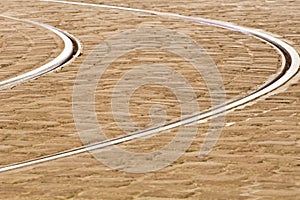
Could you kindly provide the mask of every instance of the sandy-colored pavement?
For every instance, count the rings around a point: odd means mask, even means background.
[[[217,144],[207,158],[200,160],[197,155],[208,127],[204,124],[199,125],[199,135],[185,154],[178,160],[161,171],[144,174],[131,174],[110,169],[99,162],[87,153],[9,172],[0,173],[0,199],[194,199],[296,199],[300,194],[299,140],[300,104],[300,84],[296,82],[280,93],[269,97],[243,109],[229,113],[226,117],[227,123]],[[77,147],[82,145],[76,130],[72,114],[72,90],[78,69],[89,53],[102,41],[117,33],[143,25],[157,25],[178,31],[191,37],[206,49],[215,62],[222,76],[228,99],[240,97],[256,89],[276,74],[280,67],[280,55],[268,45],[249,36],[196,23],[142,14],[97,8],[33,1],[11,1],[5,0],[0,2],[2,14],[33,20],[53,26],[69,32],[81,41],[84,48],[83,55],[63,69],[7,90],[0,91],[1,98],[0,135],[0,165],[5,165]],[[107,1],[83,1],[90,2],[154,10],[227,21],[246,26],[265,30],[279,35],[300,51],[300,1],[245,1],[233,0],[224,2],[220,1],[152,1],[148,2],[132,1]],[[1,18],[1,38],[1,58],[0,79],[11,75],[7,69],[13,69],[13,74],[23,72],[41,65],[57,55],[62,48],[62,43],[50,33],[37,27],[33,34],[28,33],[28,26]],[[109,102],[112,89],[123,74],[136,64],[165,63],[182,73],[195,90],[201,110],[209,107],[209,96],[203,80],[189,68],[188,64],[172,55],[161,52],[154,55],[150,53],[131,53],[111,65],[102,78],[97,89],[97,113],[99,122],[104,125],[104,131],[110,139],[123,134],[114,123]],[[171,121],[179,117],[178,103],[173,95],[164,89],[146,87],[137,91],[132,99],[132,119],[141,126],[147,126],[149,119],[147,115],[150,103],[154,101],[163,105],[169,114],[167,120]],[[169,142],[176,130],[171,130],[145,141],[131,142],[121,146],[129,150],[144,152],[159,148]],[[155,56],[161,59],[149,60]]]

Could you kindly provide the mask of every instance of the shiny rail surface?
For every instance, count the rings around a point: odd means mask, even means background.
[[[155,134],[160,132],[166,130],[180,126],[191,124],[191,123],[217,116],[221,113],[231,111],[239,107],[244,106],[261,97],[273,92],[285,84],[298,73],[300,64],[300,58],[298,53],[293,47],[281,40],[273,36],[260,30],[238,26],[227,22],[213,20],[207,19],[190,17],[177,14],[130,8],[114,6],[102,5],[77,2],[50,0],[41,0],[47,2],[67,4],[72,5],[98,7],[108,9],[114,9],[132,12],[137,12],[174,18],[192,21],[235,31],[250,35],[268,43],[278,50],[282,57],[282,65],[281,70],[274,79],[264,84],[257,90],[252,92],[243,98],[232,100],[223,104],[205,111],[179,121],[168,124],[158,127],[131,134],[131,135],[104,141],[98,143],[80,147],[66,151],[34,159],[5,166],[0,168],[0,172],[3,172],[19,168],[33,165],[49,161],[74,155],[94,150],[103,148],[139,138]]]
[[[80,55],[81,47],[81,45],[79,41],[74,37],[68,33],[48,25],[36,22],[30,20],[14,18],[14,17],[4,15],[0,15],[0,17],[1,17],[34,25],[35,26],[41,27],[50,31],[57,35],[57,36],[63,40],[64,44],[64,48],[62,52],[54,59],[48,63],[33,70],[17,76],[3,81],[0,81],[0,90],[10,88],[26,81],[34,79],[39,77],[56,69],[64,66],[69,63],[72,59]]]

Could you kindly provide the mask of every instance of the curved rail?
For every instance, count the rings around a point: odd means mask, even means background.
[[[0,90],[7,89],[26,81],[37,78],[60,67],[62,67],[68,63],[72,60],[72,58],[79,56],[81,51],[81,44],[76,38],[69,34],[63,31],[48,25],[36,22],[30,20],[20,19],[4,15],[0,15],[0,17],[8,18],[9,19],[23,22],[35,25],[46,29],[54,33],[63,40],[64,44],[64,48],[60,55],[48,63],[33,70],[17,76],[3,81],[0,81]]]
[[[220,21],[199,18],[195,18],[171,13],[159,12],[148,10],[144,10],[121,7],[74,2],[51,0],[43,0],[41,1],[60,3],[84,6],[89,6],[121,10],[134,12],[138,12],[151,14],[194,21],[200,23],[206,24],[231,30],[254,36],[255,37],[264,41],[275,47],[282,55],[282,67],[280,73],[272,80],[265,84],[259,89],[242,98],[228,102],[219,106],[176,122],[139,132],[134,134],[89,145],[58,153],[35,159],[17,163],[6,166],[0,168],[0,172],[3,172],[40,163],[49,161],[74,155],[93,150],[102,148],[121,143],[142,137],[155,134],[159,132],[183,125],[187,125],[196,121],[206,119],[210,117],[214,117],[221,113],[230,111],[240,106],[242,106],[277,89],[289,81],[292,77],[296,75],[299,69],[300,63],[300,59],[299,55],[295,49],[281,40],[274,37],[270,34],[254,29],[243,27]]]

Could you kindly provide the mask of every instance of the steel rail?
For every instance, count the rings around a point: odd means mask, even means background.
[[[32,21],[31,20],[21,19],[9,16],[4,15],[0,15],[0,17],[2,17],[13,20],[31,24],[35,26],[38,26],[50,31],[57,35],[57,36],[63,40],[64,44],[64,48],[62,52],[55,58],[51,61],[42,66],[39,67],[33,70],[17,76],[3,81],[0,81],[0,90],[10,88],[26,81],[34,79],[39,77],[56,69],[64,66],[70,62],[73,58],[79,56],[81,51],[81,45],[79,41],[74,37],[70,34],[58,29],[48,25]]]
[[[282,55],[282,64],[281,71],[276,76],[276,77],[262,86],[258,90],[254,91],[242,98],[230,101],[221,105],[179,121],[168,124],[158,127],[146,130],[126,136],[109,140],[107,140],[97,143],[72,149],[70,150],[38,158],[1,167],[0,168],[0,172],[3,172],[19,168],[33,165],[49,161],[74,155],[114,145],[135,139],[155,134],[159,132],[180,126],[190,124],[197,121],[206,119],[217,116],[221,113],[231,111],[241,106],[244,106],[254,100],[273,92],[285,84],[299,72],[300,58],[296,50],[288,44],[272,35],[259,30],[239,26],[226,22],[207,19],[190,17],[177,14],[153,11],[114,6],[102,5],[77,2],[50,0],[43,0],[41,1],[83,6],[89,6],[112,9],[143,13],[156,15],[187,20],[223,28],[253,36],[273,46]]]

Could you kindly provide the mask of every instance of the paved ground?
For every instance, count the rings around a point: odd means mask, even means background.
[[[170,166],[158,172],[143,174],[130,174],[110,169],[97,161],[88,153],[1,174],[0,179],[0,199],[189,199],[298,199],[300,182],[299,151],[300,85],[296,82],[280,93],[269,97],[243,109],[229,113],[226,117],[227,124],[217,145],[207,158],[200,160],[197,155],[207,129],[207,124],[199,125],[199,135],[187,152],[177,161]],[[67,31],[75,36],[82,42],[84,49],[83,55],[62,70],[23,84],[9,90],[0,91],[1,98],[0,135],[0,164],[4,165],[80,146],[81,142],[76,131],[72,114],[72,91],[78,68],[95,46],[112,35],[124,30],[135,28],[141,25],[160,25],[190,36],[205,48],[216,63],[222,76],[228,99],[240,97],[257,88],[276,74],[280,67],[280,55],[266,44],[248,36],[191,22],[120,11],[33,1],[11,1],[5,0],[0,2],[2,14],[29,19],[48,24]],[[246,26],[261,29],[280,35],[300,51],[300,3],[296,1],[243,1],[233,0],[225,2],[219,1],[209,2],[200,0],[184,2],[152,1],[148,2],[132,1],[84,1],[104,4],[156,10],[227,21]],[[1,60],[0,77],[2,81],[12,74],[6,69],[12,70],[16,74],[38,66],[56,56],[62,47],[61,41],[46,31],[32,26],[1,18]],[[111,66],[101,80],[97,89],[97,111],[99,122],[105,124],[104,131],[108,137],[115,137],[123,134],[114,123],[109,102],[110,94],[114,85],[126,71],[136,64],[158,63],[167,60],[169,65],[184,75],[195,90],[201,110],[209,107],[209,97],[204,81],[193,72],[185,62],[172,55],[161,52],[155,62],[151,53],[142,54],[134,52],[123,57]],[[146,126],[149,122],[147,115],[150,102],[158,102],[166,108],[169,122],[180,115],[175,96],[163,88],[145,87],[137,91],[132,99],[133,120],[141,126]],[[148,140],[129,143],[121,146],[127,149],[145,152],[159,148],[168,142],[177,130],[171,130]],[[141,101],[149,104],[141,105]]]

